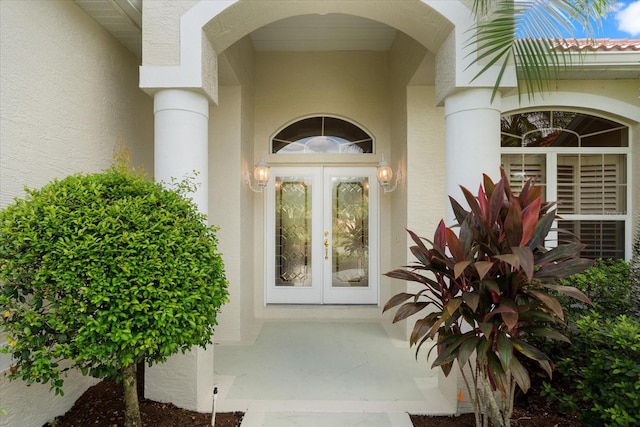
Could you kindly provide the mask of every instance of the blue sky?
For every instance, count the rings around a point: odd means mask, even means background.
[[[627,39],[640,39],[640,0],[619,0],[614,10],[610,12],[604,21],[602,27],[596,28],[596,32],[595,37],[600,38]]]

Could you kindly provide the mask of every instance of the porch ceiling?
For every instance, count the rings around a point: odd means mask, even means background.
[[[384,24],[364,18],[342,14],[333,13],[329,14],[302,15],[280,20],[255,30],[250,36],[255,49],[259,51],[384,51],[390,49],[397,32],[396,30]]]

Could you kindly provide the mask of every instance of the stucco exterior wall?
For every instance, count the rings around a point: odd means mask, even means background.
[[[268,152],[270,137],[281,127],[296,119],[309,115],[326,113],[347,117],[363,126],[374,135],[377,151],[388,150],[389,138],[389,106],[387,57],[385,53],[375,52],[258,52],[256,56],[256,104],[255,149],[256,155],[261,156]]]
[[[262,200],[262,195],[256,195],[247,189],[243,182],[244,171],[251,173],[254,164],[253,153],[253,118],[254,114],[253,69],[254,52],[249,39],[243,39],[225,51],[220,61],[226,63],[233,71],[235,81],[220,87],[219,105],[211,107],[210,118],[210,176],[213,182],[224,182],[225,185],[211,185],[209,217],[211,223],[220,226],[219,237],[229,284],[230,302],[222,307],[214,340],[218,342],[225,341],[238,341],[251,334],[246,330],[253,328],[253,268],[247,268],[258,255],[255,250],[253,226],[254,220],[253,212],[254,202]]]
[[[390,67],[391,137],[389,152],[384,152],[396,174],[399,169],[403,175],[403,180],[396,190],[381,197],[381,211],[383,220],[386,212],[389,219],[381,234],[381,274],[403,265],[407,265],[407,235],[406,231],[408,215],[408,180],[414,178],[407,175],[408,169],[408,159],[409,133],[416,124],[416,120],[421,121],[422,110],[413,116],[415,105],[410,103],[410,94],[413,88],[408,86],[418,73],[434,71],[420,68],[424,58],[429,54],[424,47],[403,33],[399,32],[389,53]],[[405,282],[381,276],[381,304],[383,304],[392,296],[405,291],[407,286]],[[406,339],[408,330],[413,329],[409,322],[401,322],[391,325],[387,330],[392,332],[397,338]],[[384,318],[391,322],[395,309],[386,313]],[[430,110],[436,108],[433,104],[425,107]]]
[[[71,173],[100,171],[111,164],[114,148],[122,144],[130,147],[133,163],[153,173],[153,131],[152,102],[138,87],[137,59],[72,2],[61,0],[23,1],[3,0],[0,4],[0,209],[6,206],[15,198],[23,195],[23,187],[40,187],[54,178],[61,178]],[[0,408],[7,410],[8,415],[0,415],[0,426],[23,427],[37,427],[66,411],[88,386],[97,381],[72,372],[65,381],[65,397],[54,396],[47,385],[35,385],[28,387],[21,381],[8,382],[6,371],[0,374]]]
[[[197,4],[199,0],[183,0],[179,1],[171,0],[142,1],[144,21],[143,33],[143,65],[180,65],[180,19],[183,14]]]

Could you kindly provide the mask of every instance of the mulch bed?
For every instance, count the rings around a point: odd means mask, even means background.
[[[105,380],[87,390],[69,411],[56,419],[55,424],[47,424],[42,427],[120,427],[124,425],[123,385]],[[532,390],[527,396],[516,401],[512,423],[512,427],[582,427],[576,415],[564,415],[556,405],[551,404]],[[211,427],[211,414],[194,412],[179,408],[172,404],[155,402],[147,399],[141,399],[140,406],[144,426],[163,427]],[[414,427],[475,427],[474,414],[466,414],[458,417],[436,417],[411,415]],[[217,413],[215,421],[215,427],[239,427],[244,414],[240,412],[233,413]]]

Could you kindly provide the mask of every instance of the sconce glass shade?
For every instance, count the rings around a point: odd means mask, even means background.
[[[268,181],[270,176],[270,172],[269,167],[266,162],[262,161],[256,163],[254,171],[254,178],[258,185],[265,186]]]
[[[379,164],[377,170],[377,177],[378,181],[383,187],[387,185],[391,180],[393,176],[393,172],[391,168],[385,160],[382,160]]]
[[[402,180],[402,175],[401,170],[398,170],[396,176],[395,182],[392,186],[391,183],[394,174],[392,169],[383,157],[379,163],[377,169],[376,173],[378,182],[383,189],[385,193],[394,191],[397,187],[398,183]]]

